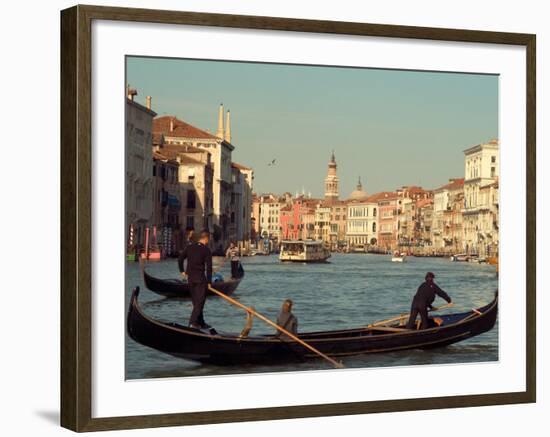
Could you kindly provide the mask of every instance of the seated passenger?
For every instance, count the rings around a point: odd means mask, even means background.
[[[281,310],[277,319],[277,324],[281,327],[293,334],[297,334],[298,322],[297,318],[292,314],[292,310],[293,302],[291,299],[286,299],[283,303]],[[289,337],[285,334],[280,331],[277,331],[276,336],[282,339],[289,339]]]

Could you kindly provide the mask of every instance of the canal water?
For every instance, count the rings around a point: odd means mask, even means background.
[[[352,328],[408,312],[412,298],[427,271],[434,271],[438,285],[451,296],[455,306],[448,311],[458,312],[481,306],[491,301],[498,286],[494,265],[454,262],[441,258],[424,258],[408,257],[405,263],[391,263],[391,256],[364,254],[333,254],[329,263],[319,264],[280,263],[276,255],[248,257],[241,259],[246,275],[233,297],[273,320],[277,317],[283,300],[290,297],[294,302],[293,312],[299,319],[299,332]],[[295,364],[267,366],[263,365],[227,367],[201,364],[173,357],[138,344],[126,335],[126,379],[213,375],[262,372],[293,371],[328,368],[323,360]],[[434,364],[498,361],[498,322],[494,329],[480,336],[443,348],[425,351],[414,350],[349,357],[342,362],[349,368],[399,366]],[[166,299],[146,289],[141,278],[138,263],[127,262],[126,309],[130,298],[132,288],[137,285],[141,287],[140,302],[146,314],[158,319],[186,324],[191,311],[191,301],[182,299]],[[205,309],[205,321],[221,331],[240,332],[245,322],[244,311],[217,297],[207,298]],[[162,278],[176,278],[179,274],[176,259],[148,263],[147,269],[152,275]],[[273,329],[256,318],[251,335],[272,333]],[[228,263],[220,272],[225,276],[230,276]],[[434,306],[445,304],[444,300],[437,297]]]

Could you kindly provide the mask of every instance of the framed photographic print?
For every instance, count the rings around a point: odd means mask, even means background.
[[[61,426],[77,431],[151,427],[535,402],[535,35],[525,34],[87,6],[76,6],[61,12],[62,201]]]

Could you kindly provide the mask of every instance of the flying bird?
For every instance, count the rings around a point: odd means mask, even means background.
[[[276,159],[273,159],[269,164],[268,162],[268,166],[272,166],[275,165]]]

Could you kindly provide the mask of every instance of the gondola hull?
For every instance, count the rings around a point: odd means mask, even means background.
[[[297,362],[319,357],[292,340],[286,340],[273,336],[261,336],[240,338],[236,335],[220,333],[214,335],[172,323],[168,323],[155,320],[144,314],[138,304],[139,287],[135,289],[130,302],[127,323],[128,335],[138,343],[177,357],[200,362],[221,365]],[[346,330],[304,333],[300,333],[300,338],[327,355],[338,358],[369,353],[379,353],[403,350],[437,348],[465,340],[491,330],[495,324],[497,316],[497,297],[494,301],[484,307],[477,309],[481,313],[471,312],[439,316],[443,321],[442,326],[419,330],[399,330],[399,332],[385,332],[381,329],[364,327]]]
[[[143,277],[145,285],[148,289],[162,296],[170,298],[181,298],[190,297],[190,293],[189,284],[183,280],[175,279],[160,279],[152,276],[143,269]],[[216,289],[225,294],[229,295],[235,292],[243,277],[240,278],[217,282],[214,283]],[[211,292],[209,295],[213,295]]]

